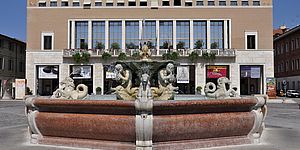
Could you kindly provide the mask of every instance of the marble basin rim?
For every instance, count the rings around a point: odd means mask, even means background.
[[[255,144],[259,143],[264,126],[263,122],[267,111],[265,97],[248,97],[231,99],[188,100],[153,101],[153,108],[151,113],[147,114],[145,124],[141,126],[139,116],[135,108],[135,101],[109,100],[70,100],[50,99],[46,97],[26,97],[26,109],[31,143],[36,144],[77,147],[84,148],[109,149],[135,149],[146,143],[146,147],[156,149],[190,149],[231,145],[250,144]],[[141,141],[138,133],[143,133],[147,140]]]

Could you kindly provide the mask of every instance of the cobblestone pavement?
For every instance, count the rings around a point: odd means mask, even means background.
[[[285,103],[268,103],[268,114],[266,120],[266,128],[263,133],[261,141],[261,144],[255,145],[231,146],[215,148],[207,148],[213,150],[300,150],[300,111],[299,107],[297,103],[283,104]],[[27,132],[27,123],[24,112],[24,103],[21,101],[4,101],[0,100],[0,150],[53,150],[76,149],[74,148],[58,147],[42,146],[38,146],[29,144],[26,132]],[[293,101],[300,103],[300,99],[296,99]]]

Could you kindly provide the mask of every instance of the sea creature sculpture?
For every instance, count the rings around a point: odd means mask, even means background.
[[[151,54],[151,52],[149,50],[147,45],[146,44],[145,42],[144,44],[141,51],[140,52],[140,56],[142,60],[148,60],[150,58]]]
[[[204,90],[205,94],[208,98],[222,99],[226,98],[235,97],[237,96],[237,92],[233,89],[231,87],[228,91],[226,88],[226,84],[230,85],[231,83],[231,82],[228,78],[224,77],[222,77],[217,80],[218,85],[217,86],[213,83],[212,82],[208,82],[205,86]]]
[[[87,86],[83,84],[79,84],[76,88],[75,90],[75,86],[73,78],[67,77],[61,82],[60,83],[60,88],[59,88],[55,91],[54,91],[52,96],[50,97],[53,99],[84,99],[88,94],[88,88]]]

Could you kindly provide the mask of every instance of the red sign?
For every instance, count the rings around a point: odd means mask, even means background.
[[[209,78],[214,79],[222,77],[227,77],[227,67],[225,66],[208,66],[207,71],[207,78]]]

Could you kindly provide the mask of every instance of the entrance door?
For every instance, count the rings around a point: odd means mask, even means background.
[[[263,93],[263,66],[248,66],[244,65],[246,66],[240,66],[240,89],[241,95],[261,94]]]
[[[44,96],[48,96],[52,95],[54,91],[58,88],[59,84],[59,77],[58,79],[59,70],[58,66],[54,66],[50,65],[52,66],[37,66],[37,91],[38,95]]]

